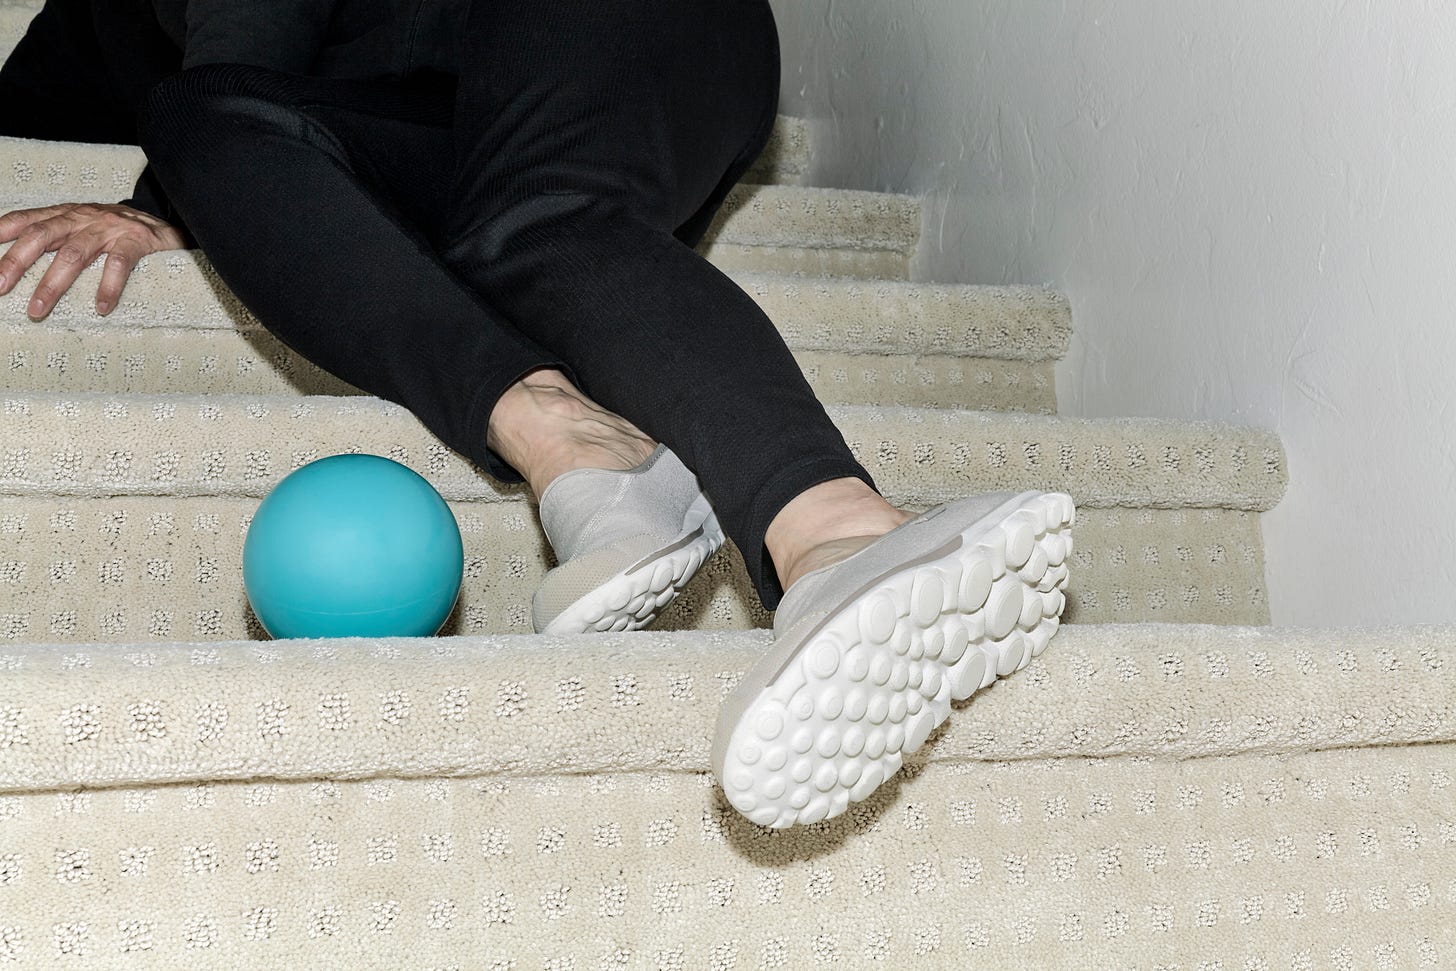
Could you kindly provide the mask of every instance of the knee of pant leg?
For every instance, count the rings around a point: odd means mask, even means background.
[[[269,69],[243,64],[207,64],[188,68],[154,85],[140,107],[137,122],[139,142],[150,160],[155,162],[173,150],[188,145],[209,123],[225,115],[230,102],[235,109],[250,101],[276,103],[285,99],[289,76]]]

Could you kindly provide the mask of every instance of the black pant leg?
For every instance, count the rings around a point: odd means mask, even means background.
[[[816,398],[777,330],[751,298],[674,234],[695,242],[726,190],[725,174],[742,172],[762,147],[775,120],[779,69],[776,28],[766,0],[496,0],[473,4],[464,33],[455,122],[458,169],[451,216],[437,242],[448,264],[512,319],[518,328],[571,365],[583,390],[672,448],[698,474],[726,531],[743,552],[753,581],[766,606],[775,606],[781,593],[763,542],[770,521],[795,495],[830,478],[857,477],[873,485]]]
[[[146,103],[138,126],[142,144],[159,178],[222,279],[271,332],[316,365],[366,391],[409,408],[439,439],[503,480],[520,481],[520,475],[485,447],[489,413],[505,388],[535,367],[566,365],[514,330],[500,314],[446,268],[415,222],[438,209],[450,186],[452,90],[385,79],[364,81],[309,78],[244,65],[212,64],[188,69],[156,85]]]

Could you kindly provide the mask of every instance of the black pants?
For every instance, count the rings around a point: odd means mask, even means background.
[[[671,448],[697,473],[727,533],[739,545],[764,606],[773,608],[782,594],[762,541],[770,521],[789,500],[815,484],[846,476],[872,483],[828,418],[777,331],[751,298],[693,250],[726,194],[761,150],[775,120],[779,71],[776,27],[766,0],[494,0],[474,3],[466,25],[460,76],[348,80],[312,78],[232,64],[193,67],[153,87],[139,119],[139,139],[162,184],[224,281],[272,333],[317,365],[368,392],[409,408],[439,439],[504,481],[521,477],[486,447],[487,422],[499,395],[528,371],[547,366],[563,369],[583,391]]]

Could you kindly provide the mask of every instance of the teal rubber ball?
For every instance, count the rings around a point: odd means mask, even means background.
[[[398,462],[371,454],[340,454],[309,463],[286,476],[265,496],[250,524],[243,547],[243,580],[249,602],[267,632],[274,638],[432,636],[442,627],[457,599],[463,578],[463,546],[459,528],[447,503],[424,477]]]

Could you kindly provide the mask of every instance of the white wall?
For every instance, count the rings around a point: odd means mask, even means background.
[[[784,52],[783,109],[820,120],[817,183],[926,194],[927,236],[916,275],[945,282],[1053,282],[1073,301],[1076,338],[1057,376],[1062,413],[1086,416],[1140,415],[1223,420],[1275,429],[1285,441],[1292,481],[1282,505],[1264,517],[1270,594],[1275,624],[1344,625],[1456,621],[1452,558],[1456,551],[1456,179],[1456,5],[1414,0],[822,0],[776,1]]]

